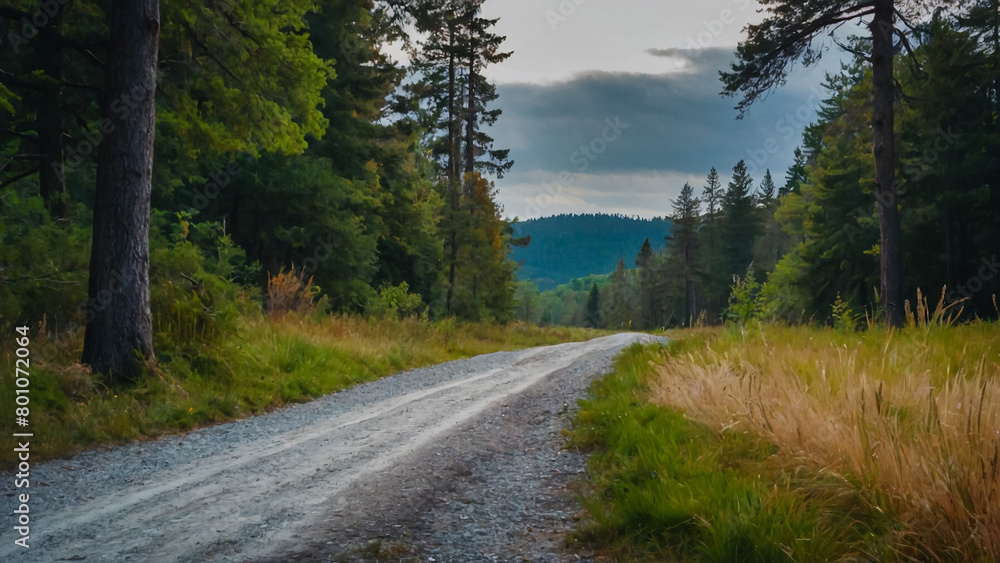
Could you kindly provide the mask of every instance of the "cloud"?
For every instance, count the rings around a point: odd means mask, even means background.
[[[738,121],[734,99],[720,96],[719,68],[725,68],[733,56],[729,49],[709,48],[700,50],[662,49],[657,56],[680,57],[690,65],[685,72],[654,74],[591,72],[579,74],[570,80],[553,84],[500,84],[500,106],[504,112],[493,132],[497,147],[509,147],[516,164],[511,176],[534,170],[582,172],[674,171],[704,174],[713,166],[726,171],[742,158],[762,176],[765,167],[783,171],[791,162],[791,153],[800,142],[802,128],[813,119],[823,91],[818,96],[802,85],[790,84],[771,95],[766,101],[755,105],[744,119]],[[609,130],[609,123],[620,123],[619,130]],[[810,83],[820,83],[819,77],[812,75]]]

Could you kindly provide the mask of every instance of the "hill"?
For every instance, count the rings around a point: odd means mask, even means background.
[[[533,280],[541,291],[593,274],[603,274],[613,271],[619,258],[624,258],[630,268],[644,240],[648,237],[655,250],[665,247],[665,238],[670,232],[671,222],[665,218],[646,219],[604,214],[583,214],[579,215],[561,215],[523,221],[513,224],[516,237],[531,236],[530,246],[513,249],[512,258],[521,264],[518,273],[518,280]]]

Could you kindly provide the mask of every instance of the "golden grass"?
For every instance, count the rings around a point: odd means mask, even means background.
[[[777,460],[783,467],[798,467],[838,475],[866,490],[877,509],[891,509],[900,521],[903,541],[930,558],[1000,560],[1000,325],[980,323],[949,327],[932,324],[893,332],[875,330],[857,334],[815,328],[759,327],[741,334],[730,331],[698,331],[684,336],[677,353],[660,366],[651,394],[654,402],[682,409],[688,417],[720,429],[758,433],[778,446]]]

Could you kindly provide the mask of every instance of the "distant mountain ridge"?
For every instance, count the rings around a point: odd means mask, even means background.
[[[613,271],[619,258],[624,258],[627,266],[634,267],[634,260],[644,240],[648,238],[654,249],[658,250],[664,247],[672,225],[671,220],[664,218],[647,219],[607,214],[580,214],[545,217],[518,222],[513,225],[515,237],[532,236],[528,247],[513,247],[512,258],[521,264],[518,273],[518,280],[533,280],[541,291],[593,274],[603,274]]]

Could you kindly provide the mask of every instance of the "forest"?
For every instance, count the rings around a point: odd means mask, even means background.
[[[137,372],[133,349],[151,360],[155,341],[182,341],[192,334],[212,335],[256,310],[272,311],[297,298],[315,301],[322,311],[369,314],[391,309],[398,314],[501,322],[512,318],[514,266],[507,256],[515,239],[495,200],[495,183],[511,165],[505,149],[495,148],[487,129],[500,115],[495,87],[482,76],[483,69],[509,56],[491,29],[496,22],[478,16],[478,2],[378,2],[363,0],[306,2],[164,3],[143,60],[134,60],[112,40],[146,9],[99,1],[54,4],[50,14],[29,0],[0,8],[5,33],[0,86],[0,239],[0,333],[43,320],[52,335],[71,335],[88,326],[84,357],[96,371]],[[403,44],[412,62],[407,68],[382,53],[391,42]],[[280,296],[282,279],[309,295]],[[129,136],[140,124],[148,130],[143,142]],[[140,174],[138,192],[129,174]],[[419,32],[411,41],[404,27]]]
[[[500,204],[518,153],[490,127],[503,122],[504,99],[491,73],[513,56],[496,18],[484,17],[484,0],[7,0],[0,6],[0,392],[9,402],[0,430],[30,440],[31,465],[111,445],[91,460],[115,474],[100,485],[116,494],[63,496],[66,481],[88,488],[69,460],[47,465],[53,488],[30,494],[66,503],[43,517],[98,543],[90,553],[133,559],[140,550],[105,541],[106,517],[125,518],[155,504],[172,535],[120,532],[140,541],[185,539],[187,552],[246,559],[256,554],[231,551],[233,539],[305,545],[295,529],[334,549],[328,508],[382,524],[371,491],[393,492],[382,502],[417,507],[390,527],[409,543],[417,527],[433,536],[434,552],[371,538],[365,560],[439,560],[443,528],[461,545],[471,537],[534,549],[544,540],[568,559],[736,561],[991,561],[1000,558],[1000,357],[997,349],[1000,225],[1000,0],[759,0],[734,49],[721,69],[709,95],[733,100],[732,119],[744,117],[793,80],[793,73],[837,52],[842,64],[823,78],[821,103],[783,171],[716,154],[683,186],[665,186],[656,219],[588,212],[521,221]],[[536,14],[544,34],[596,19],[610,38],[634,29],[608,29],[595,3],[565,2]],[[531,498],[546,524],[532,528],[508,492],[532,479],[541,484]],[[262,513],[291,488],[314,505],[250,518],[239,504]],[[332,463],[372,442],[388,446],[357,462],[350,481]],[[253,416],[285,429],[248,438],[228,422]],[[0,470],[28,471],[27,444],[0,454]],[[229,438],[212,449],[183,432],[211,426]],[[321,397],[332,400],[291,412],[277,409]],[[483,474],[504,486],[482,496]],[[625,104],[651,95],[613,91]],[[69,561],[84,558],[64,533]],[[211,525],[213,515],[231,527],[229,537]],[[498,502],[518,515],[499,522]],[[174,464],[181,445],[195,457]],[[458,364],[435,364],[515,350]],[[409,429],[418,405],[423,427]],[[119,469],[124,455],[137,475]],[[362,495],[342,505],[340,492]]]
[[[530,237],[530,244],[512,249],[511,259],[518,263],[517,276],[518,281],[532,281],[542,291],[552,289],[559,285],[591,275],[610,273],[621,256],[630,255],[647,239],[653,241],[655,251],[663,248],[670,231],[670,221],[663,218],[647,219],[605,214],[563,214],[516,222],[512,225],[516,236],[523,238]]]
[[[874,102],[886,76],[863,56],[878,37],[851,37],[845,47],[857,57],[825,80],[826,98],[815,122],[807,127],[791,169],[752,179],[743,161],[708,173],[702,186],[686,185],[671,203],[672,213],[650,225],[670,225],[668,238],[649,237],[605,272],[597,272],[567,226],[546,230],[506,215],[495,197],[513,163],[488,133],[502,113],[496,87],[484,78],[484,69],[509,58],[491,20],[478,15],[481,2],[326,0],[210,6],[183,2],[165,4],[142,58],[108,39],[144,16],[104,1],[75,2],[43,11],[27,0],[0,9],[8,33],[1,56],[0,111],[3,115],[0,178],[0,332],[42,322],[50,335],[86,334],[81,358],[97,373],[116,370],[132,380],[160,342],[183,342],[190,336],[223,333],[243,316],[280,310],[303,300],[324,312],[503,322],[519,317],[527,322],[642,329],[709,324],[753,317],[791,322],[884,319],[897,326],[921,294],[959,305],[965,318],[996,316],[996,249],[1000,241],[997,113],[999,17],[982,2],[913,22],[892,63],[894,157],[890,168],[870,150],[885,108]],[[769,75],[740,63],[721,75],[724,94],[743,96],[739,110],[781,83],[783,72],[773,59]],[[553,247],[574,251],[561,260],[588,267],[571,276],[600,275],[586,287],[553,289],[568,279],[555,263],[521,274],[552,294],[516,281],[519,260]],[[403,44],[411,60],[405,66],[384,54],[388,44]]]
[[[1000,238],[1000,138],[998,92],[1000,85],[1000,16],[983,4],[953,18],[937,17],[914,27],[909,46],[896,55],[894,86],[898,93],[895,109],[896,162],[894,188],[883,196],[876,192],[872,121],[873,96],[872,69],[862,55],[870,50],[871,39],[853,38],[857,60],[825,78],[826,95],[817,119],[807,127],[792,166],[776,179],[768,169],[762,178],[752,179],[743,160],[731,167],[731,180],[723,185],[716,168],[709,170],[702,186],[685,185],[672,204],[672,230],[667,245],[657,252],[648,241],[620,260],[608,284],[541,292],[522,287],[517,295],[533,304],[519,307],[518,317],[532,321],[605,327],[650,329],[715,324],[752,318],[793,323],[833,323],[839,319],[855,326],[887,319],[880,298],[882,244],[879,209],[884,201],[900,212],[899,250],[904,278],[899,314],[912,315],[921,300],[942,301],[966,318],[996,318]],[[587,313],[564,315],[565,308],[575,311],[586,303]]]

